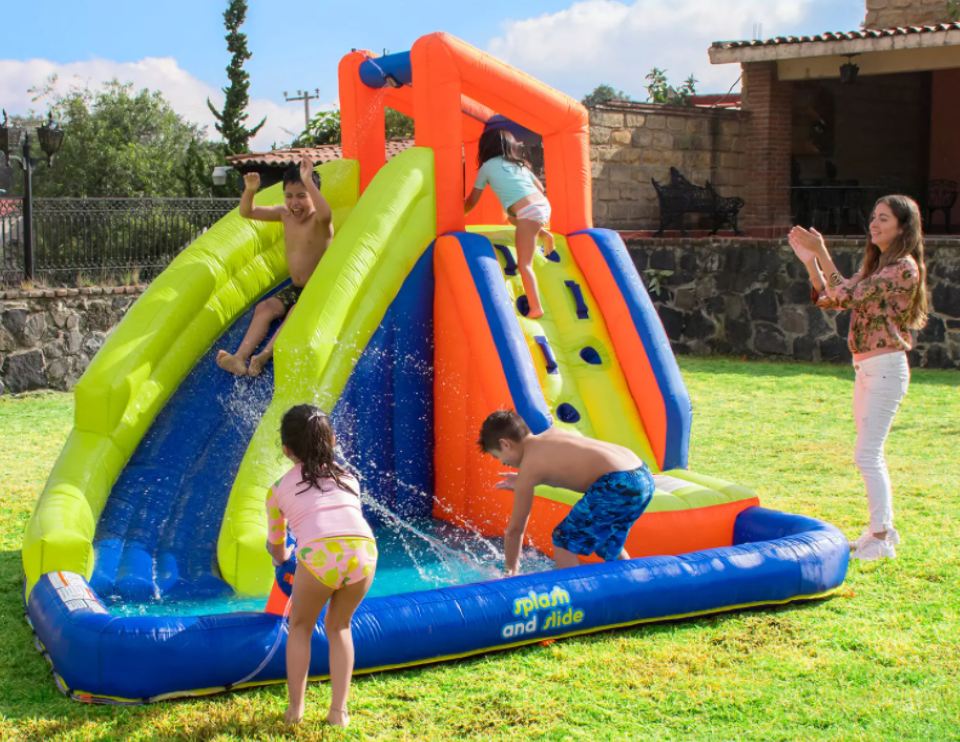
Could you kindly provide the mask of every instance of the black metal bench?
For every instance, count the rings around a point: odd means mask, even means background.
[[[683,225],[683,215],[687,213],[705,214],[712,217],[713,228],[710,235],[715,235],[723,225],[730,224],[733,228],[735,236],[741,234],[738,228],[738,213],[745,203],[742,198],[720,196],[708,180],[705,186],[697,186],[684,177],[675,167],[670,167],[670,184],[661,184],[650,178],[658,197],[660,209],[660,225],[656,236],[662,236],[666,227],[673,222],[678,222],[682,235],[688,234]]]
[[[956,181],[940,179],[929,181],[926,196],[927,224],[924,225],[927,230],[931,228],[935,212],[940,211],[944,214],[945,228],[947,233],[951,233],[951,211],[956,203],[958,196],[958,185]]]

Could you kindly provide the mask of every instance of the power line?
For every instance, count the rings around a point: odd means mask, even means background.
[[[304,131],[309,130],[310,120],[310,112],[309,101],[313,99],[319,99],[319,89],[315,88],[315,95],[311,95],[308,91],[297,90],[298,97],[288,97],[287,91],[282,92],[286,102],[304,101],[304,106],[305,124]]]

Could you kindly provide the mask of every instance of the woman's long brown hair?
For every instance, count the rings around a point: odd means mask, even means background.
[[[303,481],[317,489],[321,489],[321,479],[332,478],[340,488],[359,496],[351,487],[345,487],[340,477],[350,474],[335,461],[335,434],[328,416],[315,406],[304,404],[293,407],[284,414],[281,423],[281,441],[301,463]]]
[[[918,286],[909,306],[907,316],[907,326],[911,329],[921,329],[927,322],[928,306],[922,225],[919,207],[913,199],[903,195],[886,195],[877,200],[872,213],[876,213],[876,208],[881,204],[888,206],[897,220],[900,231],[886,251],[881,251],[868,232],[864,260],[860,275],[861,280],[908,256],[913,257],[918,267]]]

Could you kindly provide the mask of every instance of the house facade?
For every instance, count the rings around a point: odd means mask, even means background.
[[[864,28],[857,31],[750,41],[715,42],[709,51],[713,64],[741,64],[747,180],[743,196],[747,202],[743,221],[751,235],[775,236],[798,221],[821,223],[833,233],[862,233],[863,222],[876,196],[899,190],[913,196],[924,206],[950,201],[949,192],[960,180],[960,23],[951,21],[949,5],[941,0],[867,0]],[[960,203],[940,210],[927,223],[928,230],[945,232],[948,222],[960,225]]]

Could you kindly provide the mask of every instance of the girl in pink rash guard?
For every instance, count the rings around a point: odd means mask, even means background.
[[[358,480],[334,461],[335,436],[329,417],[312,405],[298,405],[284,415],[281,425],[283,452],[296,465],[270,488],[266,503],[269,533],[268,548],[275,562],[280,565],[292,556],[285,542],[288,522],[297,542],[297,566],[292,593],[286,658],[290,701],[285,716],[286,723],[299,723],[304,713],[304,698],[310,661],[312,634],[324,605],[329,602],[324,624],[330,650],[331,701],[327,721],[345,727],[349,722],[346,705],[354,662],[353,644],[350,625],[353,614],[372,584],[377,560],[377,550],[372,531],[362,514]]]

